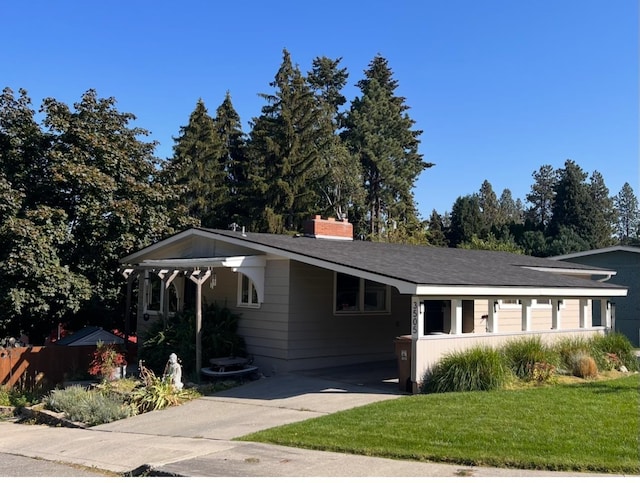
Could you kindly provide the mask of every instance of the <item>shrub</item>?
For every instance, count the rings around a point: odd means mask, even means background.
[[[492,348],[482,347],[476,347],[460,352],[455,352],[443,357],[425,377],[425,382],[422,387],[422,392],[456,392],[480,390],[490,390],[504,387],[509,382],[510,376],[509,370],[500,351]]]
[[[117,368],[126,364],[125,357],[114,344],[106,344],[100,341],[98,341],[96,349],[93,354],[93,358],[90,363],[88,373],[94,376],[99,376],[104,379],[110,380],[114,378],[114,370]]]
[[[630,371],[639,370],[638,360],[635,354],[633,346],[627,337],[623,334],[615,332],[610,332],[605,335],[598,335],[593,337],[591,345],[592,349],[592,356],[594,356],[598,365],[601,370],[607,370],[618,369],[623,365]]]
[[[555,372],[555,368],[559,363],[559,357],[557,352],[547,345],[543,343],[540,337],[527,337],[512,340],[506,343],[502,348],[503,353],[507,364],[516,377],[527,381],[534,380],[541,382],[545,381],[552,377]]]
[[[183,374],[193,374],[195,370],[195,313],[190,310],[177,314],[165,321],[160,319],[154,323],[145,334],[140,356],[148,367],[157,373],[161,373],[171,353],[175,353],[180,357],[183,367]],[[246,352],[244,339],[237,334],[239,315],[233,313],[226,307],[225,308],[215,303],[205,306],[202,315],[202,355],[203,361],[208,361],[211,357],[244,356]]]
[[[135,389],[131,395],[131,402],[135,407],[137,412],[142,413],[166,408],[166,407],[179,405],[187,401],[200,397],[200,393],[191,389],[183,389],[179,390],[175,389],[169,377],[158,377],[151,371],[141,365],[141,376],[144,382],[143,386]]]
[[[44,400],[46,407],[51,410],[64,413],[69,420],[83,422],[90,426],[106,423],[125,418],[135,414],[135,409],[126,404],[124,400],[111,393],[106,393],[99,391],[90,391],[80,386],[72,386],[63,390],[53,390]]]

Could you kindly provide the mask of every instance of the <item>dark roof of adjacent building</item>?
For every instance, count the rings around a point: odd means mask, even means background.
[[[59,340],[54,344],[59,345],[71,346],[84,345],[96,345],[99,340],[107,344],[124,344],[124,339],[99,327],[91,326],[87,326]]]

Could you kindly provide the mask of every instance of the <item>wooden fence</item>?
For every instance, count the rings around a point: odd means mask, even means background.
[[[86,374],[96,346],[61,346],[51,345],[14,348],[0,348],[0,385],[11,387],[17,386],[27,389],[32,389],[37,387],[52,388],[81,374]]]

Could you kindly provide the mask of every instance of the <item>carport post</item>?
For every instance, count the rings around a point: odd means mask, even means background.
[[[211,270],[202,271],[196,268],[189,277],[196,285],[196,371],[199,376],[202,366],[202,344],[201,340],[202,332],[202,285],[208,278],[211,274]]]
[[[424,334],[424,303],[416,296],[411,296],[411,336],[412,340],[411,351],[411,370],[412,392],[417,393],[418,369],[418,341],[420,336]]]

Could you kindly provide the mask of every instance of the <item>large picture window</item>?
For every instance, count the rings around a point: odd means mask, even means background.
[[[238,282],[238,305],[246,307],[259,307],[258,295],[254,285],[250,278],[243,274],[239,273]]]
[[[335,273],[335,314],[371,312],[387,313],[389,309],[389,286],[380,283],[341,273]]]

